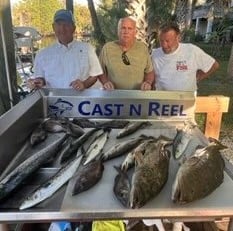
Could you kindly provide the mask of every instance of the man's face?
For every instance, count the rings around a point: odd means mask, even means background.
[[[136,32],[136,25],[134,21],[127,19],[124,20],[123,19],[119,25],[118,30],[118,34],[119,40],[123,43],[129,43],[135,40]]]
[[[72,41],[73,39],[73,34],[75,30],[75,26],[71,23],[70,23],[63,21],[58,21],[53,24],[53,29],[57,38],[61,43],[66,45]]]
[[[159,36],[160,45],[162,48],[164,52],[164,53],[168,54],[172,53],[178,48],[180,39],[180,35],[175,32],[174,30],[171,30],[167,32],[161,32]]]

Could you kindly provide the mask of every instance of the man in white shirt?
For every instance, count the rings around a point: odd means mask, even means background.
[[[217,61],[202,50],[198,47],[192,44],[188,43],[180,43],[180,32],[179,28],[176,24],[172,23],[166,23],[160,27],[159,38],[161,47],[153,50],[152,53],[152,60],[155,72],[156,78],[156,89],[159,90],[192,91],[197,91],[197,82],[208,77],[213,72],[218,69],[219,65]]]
[[[53,29],[57,38],[57,42],[50,46],[41,50],[35,57],[34,70],[34,74],[35,78],[32,82],[33,88],[49,87],[56,88],[69,88],[71,87],[78,90],[82,90],[90,87],[95,84],[97,80],[97,76],[103,73],[97,56],[93,47],[87,43],[74,40],[73,35],[76,28],[74,19],[71,11],[61,9],[54,14]]]

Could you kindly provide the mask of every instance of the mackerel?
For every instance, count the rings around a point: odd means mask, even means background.
[[[54,175],[51,179],[36,190],[20,205],[19,209],[22,210],[29,208],[36,205],[41,202],[50,197],[59,189],[66,183],[69,181],[69,180],[74,174],[79,166],[81,162],[82,156],[78,156],[75,160],[70,162],[64,167],[59,170],[58,173]]]
[[[86,157],[86,159],[83,165],[85,165],[91,161],[97,158],[101,153],[103,149],[103,148],[107,141],[109,137],[109,131],[106,131],[98,137],[90,146],[85,155]]]
[[[9,195],[12,191],[20,185],[24,179],[26,179],[30,174],[36,170],[50,158],[56,151],[59,145],[66,139],[66,135],[63,135],[44,148],[34,154],[28,158],[20,164],[11,172],[0,181],[0,200],[4,198]]]

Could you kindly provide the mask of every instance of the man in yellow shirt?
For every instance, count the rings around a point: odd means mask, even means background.
[[[104,72],[104,74],[99,77],[99,79],[105,89],[110,89],[145,90],[151,90],[154,83],[154,73],[150,55],[148,49],[144,43],[136,40],[136,21],[129,17],[126,17],[119,20],[118,27],[118,36],[119,40],[106,43],[102,49],[100,55],[99,59]]]

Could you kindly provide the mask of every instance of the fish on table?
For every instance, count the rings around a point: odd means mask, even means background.
[[[129,135],[132,134],[140,129],[145,127],[151,125],[151,123],[147,121],[137,121],[135,122],[129,122],[124,128],[119,131],[116,137],[118,139]]]
[[[42,149],[38,151],[21,163],[12,171],[7,175],[0,181],[0,200],[4,199],[7,196],[22,183],[24,179],[28,177],[42,165],[48,161],[57,151],[59,147],[63,142],[66,138],[66,137],[65,133],[58,138]]]
[[[60,117],[62,118],[49,118],[45,119],[43,123],[41,125],[44,129],[45,131],[53,133],[65,132],[70,135],[75,137],[79,137],[84,134],[84,132],[83,128],[69,120],[70,119],[66,118]]]
[[[145,136],[140,136],[138,137],[129,139],[125,141],[118,143],[113,146],[107,151],[105,151],[101,157],[102,160],[105,161],[118,157],[127,153],[133,149],[137,146],[145,139],[146,139]]]
[[[174,139],[173,144],[173,155],[175,159],[179,159],[185,152],[187,150],[188,146],[191,141],[193,137],[194,129],[196,126],[195,124],[190,121],[186,121],[185,124],[185,126],[181,129],[177,129],[177,133]]]
[[[203,198],[211,193],[218,187],[221,185],[224,179],[224,161],[220,153],[220,150],[227,148],[219,142],[215,140],[211,140],[210,144],[203,148],[199,148],[190,156],[182,163],[177,172],[175,180],[172,187],[172,201],[176,203],[182,204],[194,201]]]
[[[101,160],[96,160],[92,162],[91,162],[86,165],[79,168],[77,172],[73,175],[72,179],[71,179],[73,183],[72,192],[71,191],[72,196],[73,196],[87,190],[97,184],[102,177],[103,172],[104,170],[104,166]]]
[[[130,181],[129,176],[128,176],[126,171],[121,170],[121,168],[116,166],[114,166],[114,167],[118,173],[115,178],[114,180],[114,184],[113,191],[116,197],[121,203],[123,206],[128,207],[129,207],[129,203],[130,187]]]
[[[48,134],[47,133],[46,131],[40,123],[35,129],[34,128],[30,136],[30,142],[31,146],[35,146],[35,145],[40,143],[46,139]]]
[[[48,132],[55,133],[66,132],[67,130],[68,129],[64,126],[64,122],[62,119],[62,121],[57,119],[51,118],[47,118],[42,124],[43,128]]]
[[[85,160],[83,164],[84,165],[85,165],[94,160],[99,159],[102,154],[103,149],[109,137],[109,133],[110,131],[111,130],[107,129],[108,130],[102,129],[103,132],[99,136],[95,138],[94,142],[90,145],[88,149],[85,153],[84,156]]]
[[[75,139],[71,139],[70,142],[67,143],[67,145],[64,145],[64,149],[61,151],[60,156],[60,163],[63,163],[74,156],[79,148],[87,141],[90,137],[95,135],[98,136],[98,133],[100,129],[96,128],[95,128],[86,132],[81,136]]]
[[[134,150],[135,162],[135,169],[132,177],[131,184],[130,196],[129,200],[129,204],[131,208],[139,208],[143,206],[150,200],[156,196],[160,192],[167,181],[169,168],[170,154],[169,150],[167,148],[168,145],[171,145],[172,141],[162,138],[151,140],[147,140],[141,144]]]
[[[78,156],[75,160],[71,161],[66,165],[59,170],[56,174],[41,186],[37,189],[23,201],[19,208],[21,210],[23,210],[34,206],[41,202],[50,197],[66,183],[67,183],[74,174],[79,166],[81,162],[82,156]]]

